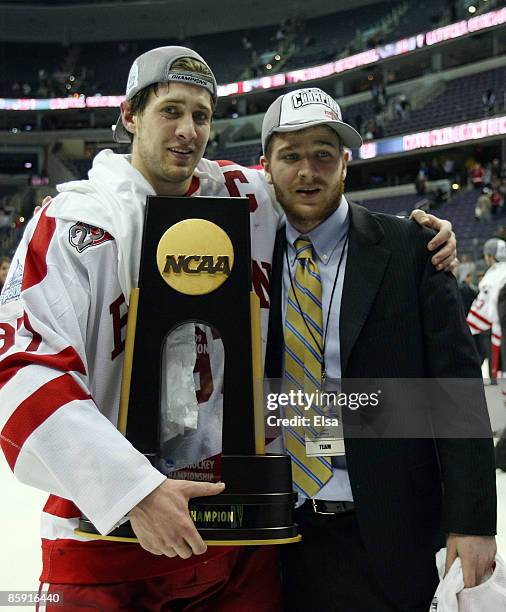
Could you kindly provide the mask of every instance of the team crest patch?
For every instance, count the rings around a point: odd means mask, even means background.
[[[0,304],[3,305],[18,299],[21,293],[23,273],[23,265],[18,261],[16,261],[14,271],[10,278],[2,290],[0,298]]]
[[[90,247],[96,246],[114,239],[109,233],[102,229],[80,222],[78,222],[71,227],[69,231],[69,243],[80,253]]]

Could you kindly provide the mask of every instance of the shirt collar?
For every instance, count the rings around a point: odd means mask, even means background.
[[[306,236],[311,240],[315,255],[319,261],[324,265],[329,262],[334,251],[337,246],[349,230],[349,205],[344,195],[342,195],[340,204],[336,210],[323,222],[315,228],[306,234],[302,234],[290,224],[288,220],[286,222],[286,236],[289,256],[292,264],[294,263],[296,256],[294,243],[301,235]]]

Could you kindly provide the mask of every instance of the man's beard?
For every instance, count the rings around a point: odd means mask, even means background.
[[[307,226],[316,220],[317,222],[309,229],[312,229],[326,220],[339,207],[345,186],[344,169],[335,188],[334,196],[332,195],[324,208],[319,210],[318,217],[312,215],[312,210],[308,207],[307,212],[301,214],[296,211],[289,210],[287,217],[292,225]],[[273,183],[276,198],[286,214],[286,199],[283,193]]]

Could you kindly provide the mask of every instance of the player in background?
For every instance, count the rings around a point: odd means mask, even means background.
[[[477,334],[491,329],[491,356],[490,373],[491,379],[497,379],[500,386],[504,404],[506,405],[506,349],[503,337],[506,332],[506,242],[500,239],[492,238],[487,241],[484,246],[484,254],[485,262],[489,267],[479,284],[479,294],[472,305],[467,318],[468,323],[473,334]],[[495,455],[497,468],[506,471],[506,429],[496,444]]]
[[[489,267],[479,284],[479,293],[473,302],[467,316],[467,322],[473,335],[479,334],[491,329],[491,352],[490,375],[491,379],[497,379],[500,368],[500,359],[502,336],[501,327],[499,319],[498,304],[499,292],[506,282],[506,242],[500,239],[492,238],[485,242],[483,250],[485,262]]]

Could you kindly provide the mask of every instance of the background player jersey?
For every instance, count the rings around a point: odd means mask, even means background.
[[[506,262],[498,262],[489,268],[483,277],[479,284],[479,293],[473,302],[467,317],[467,321],[472,333],[477,334],[492,328],[492,344],[496,346],[500,346],[501,340],[501,330],[499,322],[498,307],[498,300],[499,292],[506,282]]]
[[[491,377],[495,379],[500,368],[504,369],[505,366],[500,364],[500,349],[502,341],[502,332],[499,319],[498,306],[498,302],[499,292],[506,282],[506,262],[497,262],[488,269],[479,284],[479,293],[473,302],[467,316],[467,322],[473,335],[475,335],[491,329],[491,358],[490,369]]]

